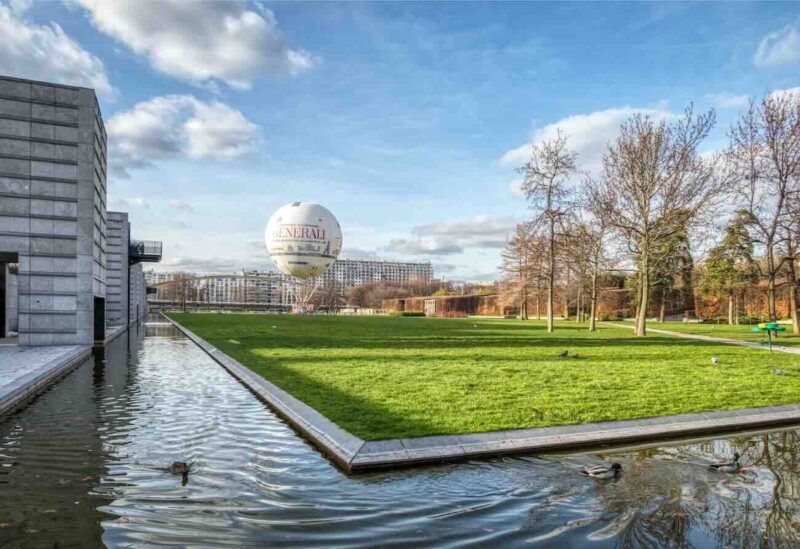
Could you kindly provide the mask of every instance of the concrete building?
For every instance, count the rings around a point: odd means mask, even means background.
[[[0,269],[2,273],[4,306],[0,307],[2,335],[6,337],[17,331],[19,346],[58,345],[89,345],[106,338],[106,326],[121,322],[126,313],[120,302],[129,300],[122,296],[123,280],[121,265],[129,260],[119,232],[115,233],[115,260],[110,262],[108,256],[108,214],[106,208],[106,188],[107,140],[101,112],[94,91],[90,89],[0,76]],[[118,273],[108,277],[109,262]],[[107,311],[109,298],[113,304]],[[109,292],[109,277],[113,286]]]
[[[142,266],[142,261],[157,261],[161,254],[160,243],[146,243],[139,241],[132,241],[130,237],[131,227],[126,212],[108,212],[108,250],[106,320],[108,326],[128,326],[147,317],[147,284]],[[157,257],[147,257],[150,246],[149,254]]]
[[[419,282],[430,282],[433,277],[433,269],[430,262],[409,262],[374,260],[348,259],[337,259],[326,273],[319,277],[319,283],[334,283],[338,292],[343,294],[345,288],[358,286],[373,282],[405,283],[414,281]]]

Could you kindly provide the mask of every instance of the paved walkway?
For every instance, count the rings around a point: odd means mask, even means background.
[[[689,339],[700,340],[711,342],[735,345],[764,350],[769,350],[768,346],[762,343],[710,336],[658,329],[647,327],[647,333],[655,333]],[[800,354],[800,347],[795,347],[785,346],[776,344],[773,340],[772,351],[784,352],[792,354]],[[633,330],[633,326],[608,322],[603,322],[603,324],[616,327],[625,328]]]
[[[91,346],[66,346],[21,347],[13,346],[0,346],[0,414],[9,411],[22,401],[34,395],[65,373],[72,367],[78,365],[91,355]]]

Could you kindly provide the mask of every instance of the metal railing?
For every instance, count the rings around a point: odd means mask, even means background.
[[[158,241],[131,240],[129,244],[129,263],[134,264],[140,262],[157,262],[161,260],[162,254],[162,242]]]

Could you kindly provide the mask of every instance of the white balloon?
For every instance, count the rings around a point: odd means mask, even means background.
[[[318,204],[295,202],[279,208],[270,218],[265,230],[266,245],[270,256],[278,268],[285,274],[301,278],[308,278],[318,276],[324,273],[339,255],[342,245],[342,232],[338,222],[329,210]]]

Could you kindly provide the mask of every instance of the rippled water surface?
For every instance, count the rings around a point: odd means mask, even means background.
[[[538,544],[548,546],[800,546],[800,484],[798,432],[790,431],[604,455],[506,458],[347,477],[300,438],[255,397],[199,349],[169,326],[148,326],[119,339],[18,413],[0,419],[0,547],[71,545],[147,546],[162,544],[206,546],[279,545],[314,546],[434,545],[447,547],[494,544],[504,547]],[[599,482],[575,474],[580,465],[607,459],[621,462],[625,470],[620,480]],[[739,475],[721,475],[707,468],[708,461],[729,456],[736,450],[743,454],[747,470]],[[193,463],[187,485],[167,469],[176,460]]]

